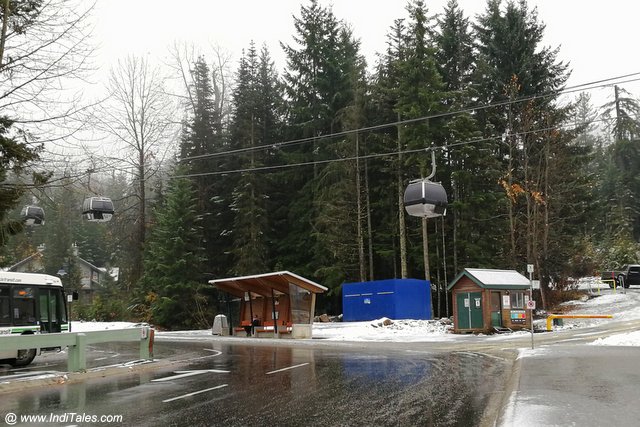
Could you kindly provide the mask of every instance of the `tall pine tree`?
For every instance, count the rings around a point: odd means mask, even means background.
[[[206,285],[203,280],[203,272],[205,257],[203,242],[202,215],[197,202],[197,193],[191,181],[185,178],[173,178],[169,183],[165,204],[157,212],[157,222],[148,241],[144,256],[144,275],[141,280],[141,294],[138,301],[148,303],[151,316],[150,321],[167,328],[172,329],[208,327],[213,320],[207,298],[203,296],[202,289]]]
[[[253,42],[241,60],[237,78],[237,85],[233,95],[234,111],[230,130],[232,148],[238,151],[239,165],[241,172],[234,190],[231,208],[235,214],[233,235],[234,274],[245,275],[261,273],[271,269],[269,258],[270,221],[268,213],[269,205],[270,177],[257,169],[265,166],[270,152],[269,145],[276,142],[280,120],[278,115],[279,93],[277,76],[268,52],[264,47],[259,57]]]
[[[503,9],[500,0],[488,0],[485,13],[480,15],[475,27],[479,57],[475,80],[478,90],[478,101],[484,104],[503,103],[499,106],[481,109],[477,115],[485,136],[496,138],[494,154],[502,163],[502,175],[499,179],[504,191],[503,204],[496,206],[496,217],[506,218],[505,228],[510,232],[503,248],[496,248],[496,253],[505,260],[504,266],[520,269],[527,263],[533,264],[541,281],[543,305],[549,285],[559,277],[569,262],[566,254],[573,249],[575,240],[575,226],[579,213],[583,175],[579,167],[563,167],[575,154],[576,147],[571,144],[573,136],[561,128],[568,118],[568,109],[557,106],[558,93],[568,78],[567,65],[557,61],[558,50],[543,46],[544,25],[538,21],[537,10],[529,8],[526,1],[508,1]],[[572,158],[578,164],[582,164],[586,156]]]
[[[309,167],[278,175],[279,184],[291,189],[287,212],[281,211],[278,221],[279,228],[286,227],[290,232],[278,249],[279,259],[284,265],[294,266],[302,273],[315,278],[334,290],[346,277],[346,272],[327,267],[337,262],[348,266],[347,272],[357,269],[356,215],[350,208],[348,216],[337,216],[336,206],[347,204],[356,199],[353,166],[345,163],[327,163],[345,155],[344,139],[326,136],[345,130],[345,111],[354,104],[356,78],[361,62],[358,52],[358,44],[347,27],[335,17],[331,9],[320,6],[317,0],[312,0],[309,5],[301,7],[300,17],[295,19],[294,45],[283,45],[287,58],[287,68],[284,74],[285,97],[288,107],[287,118],[291,131],[285,136],[289,139],[304,138],[301,143],[290,149],[282,149],[281,158],[292,163],[309,162]],[[356,256],[343,261],[335,252],[346,244]],[[331,188],[344,185],[352,188],[345,191]],[[349,143],[348,154],[353,157],[354,147]]]
[[[188,118],[184,126],[180,150],[182,161],[187,166],[185,170],[195,184],[199,211],[204,213],[203,229],[206,252],[210,265],[211,273],[217,276],[224,276],[229,272],[231,245],[231,225],[233,221],[233,215],[230,208],[233,188],[232,178],[220,173],[233,168],[234,157],[218,155],[228,148],[227,137],[222,121],[223,114],[218,103],[214,102],[214,90],[211,78],[211,70],[202,56],[195,62],[192,72],[192,86],[189,93]]]

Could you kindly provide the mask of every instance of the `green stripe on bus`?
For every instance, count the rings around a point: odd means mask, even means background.
[[[37,332],[41,329],[38,327],[32,327],[30,328],[12,328],[10,332],[14,334],[26,332],[28,331]]]

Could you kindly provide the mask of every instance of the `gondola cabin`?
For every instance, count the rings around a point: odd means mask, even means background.
[[[33,225],[43,225],[45,221],[45,216],[43,208],[36,206],[24,206],[21,212],[21,215],[26,225],[32,226]]]
[[[446,192],[444,188],[441,184],[430,181],[426,179],[421,179],[410,182],[404,193],[404,205],[407,212],[410,216],[425,217],[429,218],[441,216],[446,214],[446,209],[448,200]]]
[[[113,203],[110,198],[104,197],[89,197],[84,200],[82,214],[88,221],[95,222],[105,222],[110,221],[114,213],[114,208]]]

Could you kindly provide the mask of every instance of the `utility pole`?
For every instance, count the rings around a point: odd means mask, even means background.
[[[445,306],[446,316],[448,319],[449,315],[448,294],[447,285],[448,287],[447,272],[446,252],[445,235],[445,221],[444,216],[441,217],[442,223],[442,248],[443,253],[442,258],[443,262],[444,282]]]
[[[534,269],[534,264],[527,264],[527,270],[529,275],[530,289],[530,298],[527,303],[527,307],[529,310],[529,315],[531,326],[531,348],[534,349],[534,330],[533,317],[535,306],[535,302],[533,298],[533,281],[532,276]]]
[[[422,228],[423,250],[423,254],[424,270],[425,278],[429,283],[430,288],[429,290],[431,293],[431,283],[429,261],[428,234],[427,231],[427,216],[421,218],[422,222]],[[433,298],[430,298],[430,309],[433,317],[434,317],[433,302]]]

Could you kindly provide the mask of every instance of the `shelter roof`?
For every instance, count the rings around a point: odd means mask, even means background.
[[[243,296],[245,292],[251,292],[266,296],[271,296],[272,290],[284,294],[290,294],[290,283],[309,292],[318,294],[327,291],[328,288],[288,271],[277,272],[248,276],[210,280],[208,283],[213,285],[223,291],[239,297]]]
[[[479,269],[473,268],[465,268],[448,286],[449,291],[461,278],[466,276],[479,286],[486,289],[528,289],[530,286],[530,281],[526,277],[514,270]]]

